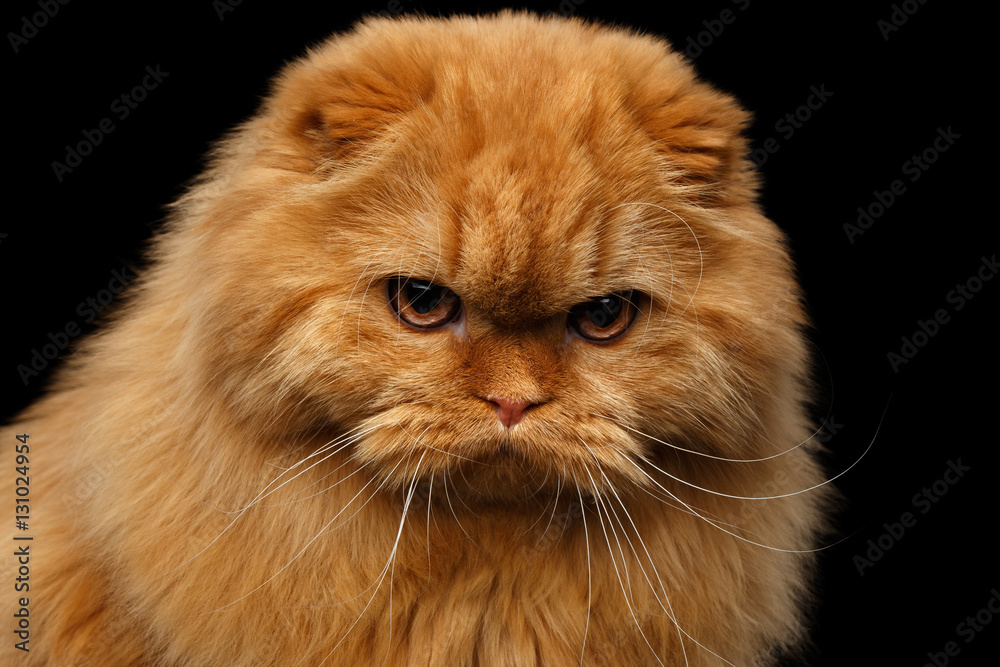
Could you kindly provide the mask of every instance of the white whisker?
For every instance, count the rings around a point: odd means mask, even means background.
[[[664,667],[662,662],[649,642],[643,631],[635,614],[619,570],[610,541],[608,537],[601,511],[601,502],[600,495],[596,494],[597,486],[589,470],[585,466],[584,470],[590,479],[592,486],[595,490],[595,499],[597,503],[595,507],[608,548],[612,563],[621,588],[626,601],[626,605],[637,629],[653,655],[659,664]],[[624,555],[622,555],[624,568]]]

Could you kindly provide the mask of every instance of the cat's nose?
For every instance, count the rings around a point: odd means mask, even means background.
[[[500,422],[507,428],[511,428],[520,422],[523,417],[525,411],[537,404],[527,400],[516,400],[495,396],[490,396],[487,400],[491,403],[497,406],[497,415]]]

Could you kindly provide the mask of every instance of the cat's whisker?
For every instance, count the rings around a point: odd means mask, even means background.
[[[635,614],[634,610],[629,594],[626,590],[625,584],[622,579],[621,572],[614,554],[601,511],[602,501],[600,494],[595,493],[594,497],[596,502],[595,507],[611,560],[613,566],[617,577],[630,614],[637,629],[653,655],[661,667],[665,667],[662,661],[660,660],[645,634]],[[599,488],[596,484],[592,475],[587,467],[583,468],[591,482],[592,487],[595,491]],[[625,560],[623,552],[622,555],[622,566],[625,567]],[[620,542],[619,549],[621,550]]]
[[[435,447],[425,442],[420,442],[418,437],[413,436],[405,427],[401,422],[397,421],[395,425],[414,441],[415,444],[419,444],[422,448],[432,450],[449,457],[471,462],[475,462],[475,459],[467,457]]]
[[[310,454],[300,459],[294,464],[288,467],[279,466],[271,462],[290,455],[290,452],[268,460],[265,463],[286,472],[292,470],[311,458],[321,454],[330,449],[336,447],[345,440],[367,434],[371,429],[366,429],[365,424],[359,424],[325,443],[317,448]]]
[[[547,534],[554,518],[558,507],[559,493],[561,489],[561,478],[557,485],[557,490],[555,499],[553,502],[552,510],[549,517],[549,521],[539,535],[539,536],[532,548],[535,550]],[[526,536],[544,515],[544,511],[522,534]]]
[[[335,532],[347,524],[364,509],[364,508],[378,493],[383,488],[387,485],[389,479],[385,479],[375,490],[356,510],[337,525],[332,528],[324,528],[323,534]],[[360,469],[363,469],[370,466],[368,464],[363,464]],[[395,467],[386,474],[391,475],[396,469]],[[352,499],[348,504],[354,500]]]
[[[478,517],[478,513],[473,510],[462,498],[456,491],[456,496],[458,499],[469,512]],[[466,484],[466,488],[472,487],[472,483],[468,479],[465,474],[465,468],[460,466],[459,473]]]
[[[294,498],[277,503],[255,506],[259,509],[279,507],[283,506],[307,501],[311,499],[326,493],[360,472],[367,466],[362,465],[346,475],[341,479],[307,496]],[[341,469],[349,464],[348,460],[332,471],[327,473],[311,484],[295,493],[298,495],[315,486]],[[345,446],[354,443],[347,443]]]
[[[636,537],[656,578],[663,596],[663,601],[660,600],[655,588],[646,571],[625,528],[616,512],[613,513],[620,526],[625,537],[636,558],[637,563],[652,592],[666,615],[674,624],[679,636],[681,649],[687,666],[688,660],[684,640],[685,636],[697,645],[729,665],[735,667],[735,665],[701,643],[683,628],[677,620],[661,577],[640,533],[623,501],[615,489],[611,481],[598,466],[605,483],[614,496],[629,522]]]
[[[791,447],[781,452],[767,457],[740,459],[723,457],[681,447],[641,431],[616,418],[596,413],[590,415],[612,421],[632,432],[675,450],[703,457],[725,462],[742,463],[750,463],[768,461],[790,453],[809,442],[820,433],[823,427],[818,427],[810,436]]]
[[[389,579],[389,591],[388,610],[389,625],[388,638],[386,642],[387,648],[387,652],[382,664],[385,665],[388,660],[391,651],[393,627],[393,595],[395,566],[397,549],[410,504],[418,481],[420,467],[426,454],[426,449],[421,455],[415,468],[404,504],[398,533],[389,558],[391,565],[391,569]]]
[[[302,474],[322,463],[359,441],[375,428],[371,427],[361,432],[352,434],[347,439],[343,436],[323,446],[291,467],[284,469],[283,475],[309,459],[322,453],[332,450],[329,454],[305,469],[284,483],[290,482]],[[259,496],[243,509],[254,507],[260,509],[280,506],[305,500],[315,497],[333,488],[361,470],[358,468],[339,481],[314,494],[301,498],[295,498],[285,501],[268,505],[260,505],[259,502],[272,493],[278,490],[279,486],[263,496]],[[334,474],[349,464],[350,460],[346,460],[340,465],[296,493],[298,495],[319,484],[328,477]],[[220,510],[225,513],[235,513],[243,510],[228,511]]]
[[[254,498],[241,512],[256,506],[260,501],[276,492],[299,477],[331,458],[372,431],[376,427],[371,427],[353,435],[342,442],[331,441],[313,453],[282,473]],[[325,452],[329,452],[320,459],[314,462],[290,478],[269,491],[266,490],[284,475],[308,460]],[[313,483],[314,486],[318,481]]]
[[[405,500],[396,537],[388,558],[377,579],[377,585],[368,602],[343,636],[318,665],[324,664],[336,651],[339,646],[343,643],[363,617],[377,594],[394,561],[403,527],[405,523],[406,515],[412,499],[413,492],[415,487],[411,484],[409,491]],[[391,649],[391,583],[390,586],[390,641],[386,643]],[[418,462],[414,475],[415,479],[424,455],[422,454]]]
[[[612,493],[618,502],[629,521],[638,539],[642,543],[641,537],[624,503],[621,499],[614,487],[611,481],[604,472],[596,455],[586,443],[581,440],[582,444],[587,448],[594,460],[603,482]],[[619,523],[633,553],[636,557],[637,562],[653,593],[663,610],[676,624],[676,620],[673,616],[672,612],[667,612],[667,609],[663,607],[663,602],[660,602],[656,591],[648,577],[625,529],[617,515],[617,511],[613,513]],[[642,545],[647,557],[656,577],[664,596],[667,606],[669,606],[669,600],[663,584],[650,556],[643,543]]]
[[[722,525],[741,530],[746,533],[753,534],[752,532],[743,527],[725,521],[716,515],[702,508],[696,508],[703,514],[701,516],[679,505],[674,503],[672,498],[666,498],[659,494],[656,488],[648,488],[644,486],[637,486],[638,490],[648,495],[654,499],[676,511],[698,518],[705,516],[709,517],[715,524]]]
[[[443,475],[444,483],[444,488],[447,501],[452,514],[455,519],[456,523],[469,540],[474,543],[476,542],[467,531],[462,523],[459,519],[452,503],[448,487],[448,481],[450,474],[449,462],[446,462],[446,467]]]
[[[651,462],[645,462],[657,471],[674,480],[697,490],[721,497],[742,500],[771,500],[791,497],[806,493],[829,484],[846,474],[858,464],[869,452],[873,446],[883,423],[888,406],[888,402],[875,432],[871,440],[859,457],[846,468],[837,474],[821,482],[806,488],[789,493],[766,496],[743,496],[728,494],[701,487],[668,473]],[[628,459],[630,463],[635,463]]]
[[[432,495],[434,479],[436,473],[432,472],[428,485],[428,489],[426,502],[427,504],[426,527],[425,543],[427,550],[427,554],[428,576],[427,585],[430,585],[431,571],[430,534]]]
[[[721,527],[721,523],[708,518],[699,512],[693,507],[668,490],[644,471],[636,464],[629,459],[629,462],[633,464],[657,486],[665,493],[688,509],[693,515],[719,530],[736,538],[753,545],[773,551],[784,553],[797,553],[801,554],[816,553],[833,547],[851,538],[849,536],[831,544],[813,549],[798,550],[792,549],[786,549],[775,547],[748,539],[731,531]]]
[[[581,509],[581,516],[583,520],[585,548],[587,567],[587,612],[583,640],[581,647],[580,660],[580,665],[582,667],[586,648],[586,643],[589,630],[589,624],[591,612],[592,594],[592,579],[589,534],[587,525],[585,504],[584,504],[579,482],[574,472],[574,485],[576,489]]]
[[[165,576],[187,565],[203,554],[228,532],[236,522],[261,500],[282,487],[313,467],[311,466],[268,492],[267,490],[284,475],[330,445],[326,444],[317,451],[281,473],[258,493],[256,497],[248,504],[237,512],[237,516],[224,528],[204,547],[197,553],[175,567],[165,572],[161,576]],[[224,510],[219,509],[220,512],[231,513]]]
[[[345,505],[324,527],[311,538],[307,544],[270,577],[246,594],[222,606],[193,616],[201,616],[217,612],[236,604],[262,588],[277,577],[289,567],[321,536],[327,532],[327,528],[360,496],[363,491],[377,479],[374,475]],[[387,482],[388,476],[386,476],[375,490],[376,494]],[[205,547],[196,557],[205,551],[209,547]],[[403,461],[399,461],[396,466],[397,468]],[[374,497],[374,493],[368,498]]]
[[[672,502],[672,499],[664,498],[657,494],[655,488],[650,488],[645,485],[637,485],[636,488],[640,491],[650,496],[660,502],[677,511],[693,516],[698,516],[693,512]],[[720,517],[712,516],[712,513],[700,508],[696,508],[701,512],[712,517],[713,522],[750,532],[743,528],[723,521]],[[612,417],[595,413],[590,413],[594,416],[603,417],[630,429],[626,420],[620,416],[616,417]],[[645,456],[640,459],[643,463],[648,463],[648,459]],[[589,449],[593,450],[594,446],[586,445]],[[618,453],[624,456],[623,452]]]

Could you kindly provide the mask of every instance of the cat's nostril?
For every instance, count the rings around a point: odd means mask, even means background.
[[[487,400],[491,403],[497,406],[497,415],[499,420],[504,427],[511,428],[520,422],[523,417],[525,411],[537,404],[527,400],[515,400],[494,396],[490,396]]]

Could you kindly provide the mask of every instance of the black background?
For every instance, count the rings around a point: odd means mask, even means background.
[[[816,327],[813,336],[826,395],[816,417],[828,416],[831,472],[846,469],[872,444],[869,454],[836,483],[849,501],[839,520],[844,541],[823,552],[822,601],[814,631],[817,665],[905,665],[944,664],[946,643],[955,642],[959,651],[947,664],[986,665],[998,656],[1000,617],[970,636],[957,626],[981,610],[999,587],[995,458],[996,309],[1000,278],[987,282],[960,310],[947,294],[970,279],[998,251],[993,196],[993,130],[973,116],[994,94],[995,76],[982,73],[991,18],[946,2],[867,3],[864,10],[842,10],[838,3],[794,4],[716,1],[650,10],[634,2],[567,1],[530,5],[535,11],[565,13],[627,25],[667,37],[682,49],[703,32],[696,64],[703,77],[740,98],[757,119],[751,131],[756,149],[773,136],[781,147],[763,163],[765,211],[789,234]],[[107,287],[113,269],[138,264],[142,247],[185,182],[198,172],[209,143],[252,113],[281,64],[368,12],[486,12],[502,7],[491,3],[442,4],[407,0],[316,9],[319,3],[244,1],[234,7],[208,1],[165,7],[70,2],[33,32],[24,22],[41,11],[38,2],[8,3],[4,16],[6,206],[0,243],[5,318],[0,376],[5,419],[36,397],[52,366],[25,386],[16,368],[72,321],[83,324],[76,305]],[[60,183],[51,165],[108,116],[116,128]],[[844,229],[896,179],[907,189],[852,243]],[[941,308],[950,318],[896,373],[887,359]],[[114,115],[111,103],[143,80],[147,66],[169,73],[124,120]],[[917,521],[861,575],[856,561],[908,510]],[[832,94],[790,138],[775,129],[775,123],[807,101],[812,85]],[[932,145],[941,128],[959,136],[915,182],[903,164]],[[970,469],[922,514],[912,500],[959,461]],[[879,25],[895,13],[900,26],[885,35]],[[10,32],[27,36],[14,53]],[[714,23],[727,8],[734,14],[731,23]]]

